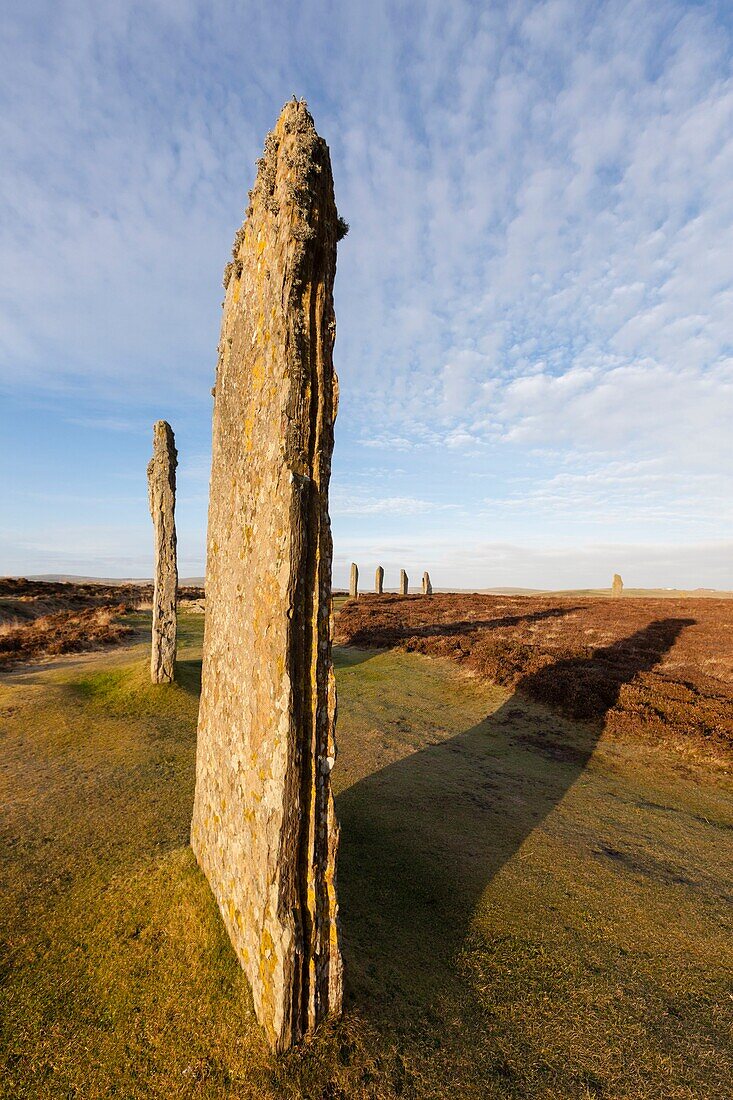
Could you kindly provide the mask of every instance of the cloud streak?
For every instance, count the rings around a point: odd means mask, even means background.
[[[0,183],[0,388],[29,402],[53,397],[61,419],[123,435],[154,415],[189,422],[193,458],[183,479],[203,488],[223,269],[266,129],[291,93],[305,94],[332,151],[339,208],[352,227],[338,254],[336,355],[342,393],[335,462],[337,485],[354,485],[375,459],[401,469],[375,492],[333,493],[337,538],[351,539],[383,520],[383,538],[439,536],[448,515],[469,548],[490,535],[516,545],[534,523],[551,539],[561,518],[579,544],[594,539],[602,521],[613,536],[645,544],[654,525],[669,542],[733,537],[733,432],[733,190],[733,82],[730,26],[713,5],[570,2],[470,3],[284,3],[265,7],[159,0],[146,4],[65,0],[15,8],[0,48],[0,135],[9,168]],[[191,495],[190,529],[205,525],[204,492]],[[104,489],[90,483],[90,502]]]

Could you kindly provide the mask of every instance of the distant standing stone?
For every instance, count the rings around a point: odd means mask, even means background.
[[[147,468],[149,506],[154,529],[154,586],[152,628],[151,677],[153,683],[171,683],[174,679],[176,648],[177,551],[175,521],[175,502],[177,455],[173,431],[167,421],[159,420],[153,426],[153,456]]]
[[[356,563],[351,563],[350,577],[349,594],[350,598],[355,599],[358,597],[358,567]]]
[[[618,598],[622,596],[623,590],[623,582],[621,576],[616,573],[613,578],[612,589],[611,593],[613,598]]]
[[[375,573],[375,593],[380,595],[383,594],[384,572],[384,567],[378,566]]]
[[[194,853],[210,884],[232,944],[250,982],[255,1012],[274,1051],[285,1051],[342,1006],[342,968],[337,920],[336,867],[338,832],[330,779],[335,757],[336,698],[330,631],[332,545],[328,499],[338,387],[333,367],[335,320],[332,295],[338,239],[345,232],[336,210],[329,152],[304,102],[289,101],[266,140],[244,225],[235,236],[232,260],[225,272],[226,291],[216,379],[207,548],[206,615],[191,843]]]
[[[432,586],[429,574],[426,570],[423,575],[422,582],[422,589],[423,595],[432,595]]]
[[[403,568],[400,573],[400,582],[399,591],[400,595],[408,595],[408,588],[409,580],[406,572]]]

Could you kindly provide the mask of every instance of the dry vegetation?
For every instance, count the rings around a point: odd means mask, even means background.
[[[450,658],[486,680],[519,691],[574,718],[594,722],[604,721],[607,735],[634,739],[642,737],[675,744],[685,752],[723,761],[733,746],[733,601],[724,599],[610,599],[443,594],[430,597],[366,596],[343,605],[337,621],[337,637],[343,645],[394,648]]]
[[[29,581],[22,578],[0,578],[0,668],[39,657],[81,652],[119,643],[132,633],[130,627],[119,621],[121,616],[148,605],[152,597],[152,586],[128,584],[110,585],[91,583]],[[186,587],[179,590],[181,606],[200,611],[203,598],[203,588]]]
[[[16,662],[44,656],[58,655],[91,650],[104,646],[117,644],[132,633],[131,628],[118,620],[131,609],[122,603],[77,611],[62,611],[45,615],[19,626],[7,626],[0,628],[0,668]]]
[[[152,598],[152,586],[127,584],[113,585],[92,583],[29,581],[23,578],[0,578],[0,624],[17,626],[35,619],[63,611],[77,611],[122,603],[131,606]]]

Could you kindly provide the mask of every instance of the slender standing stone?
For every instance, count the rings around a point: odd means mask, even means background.
[[[173,683],[176,651],[177,548],[175,522],[175,501],[177,454],[173,432],[167,421],[159,420],[153,426],[153,455],[147,468],[149,506],[154,528],[154,587],[152,625],[151,678],[153,683]]]
[[[225,271],[226,294],[216,379],[206,578],[207,615],[198,732],[196,786],[192,828],[192,848],[210,883],[230,937],[251,984],[255,1010],[273,1049],[280,1052],[312,1031],[324,1017],[341,1009],[342,967],[338,938],[335,872],[338,832],[331,789],[336,707],[329,620],[332,552],[328,497],[338,387],[332,360],[335,325],[332,293],[338,240],[346,226],[337,216],[328,146],[318,135],[305,102],[290,101],[266,141],[244,226],[236,233],[232,262]]]
[[[403,568],[400,573],[400,578],[399,595],[408,595],[408,586],[409,582],[407,573]]]
[[[358,597],[358,567],[356,563],[351,563],[350,577],[349,594],[350,598],[355,599]]]
[[[429,574],[426,570],[423,575],[422,582],[422,591],[423,595],[432,595],[432,587]]]
[[[621,576],[618,574],[614,574],[611,593],[613,598],[621,598],[623,591],[623,582]]]
[[[378,566],[375,573],[375,593],[380,595],[383,594],[384,570],[382,566]]]

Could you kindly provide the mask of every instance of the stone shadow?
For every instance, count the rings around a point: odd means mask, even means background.
[[[191,695],[199,696],[201,691],[202,659],[177,659],[175,666],[175,681],[177,685]],[[339,647],[333,646],[333,663],[336,670],[354,667],[372,660],[378,651],[372,650],[360,650],[349,647]]]
[[[353,632],[349,637],[349,646],[360,647],[378,646],[383,647],[395,646],[410,638],[445,637],[465,635],[480,631],[512,627],[525,623],[532,623],[565,616],[574,612],[586,609],[587,605],[566,606],[538,610],[530,613],[485,619],[468,619],[455,622],[438,622],[421,625],[381,622],[377,625],[366,623],[364,627]]]
[[[536,700],[562,705],[568,714],[585,719],[583,725],[567,722],[557,715],[537,707],[535,719],[511,699],[482,722],[452,739],[432,744],[367,776],[336,796],[337,812],[341,825],[338,889],[350,996],[379,1019],[389,1009],[426,1011],[457,980],[455,962],[481,895],[492,878],[572,786],[585,767],[602,731],[604,717],[617,701],[622,685],[658,664],[691,619],[665,619],[584,658],[559,661],[522,679],[516,690]]]
[[[202,664],[202,658],[196,659],[177,659],[175,665],[175,681],[177,685],[191,695],[200,696],[201,688]]]
[[[353,646],[340,646],[334,645],[332,651],[333,666],[336,671],[351,668],[368,662],[374,658],[381,650],[371,647],[367,649]]]

